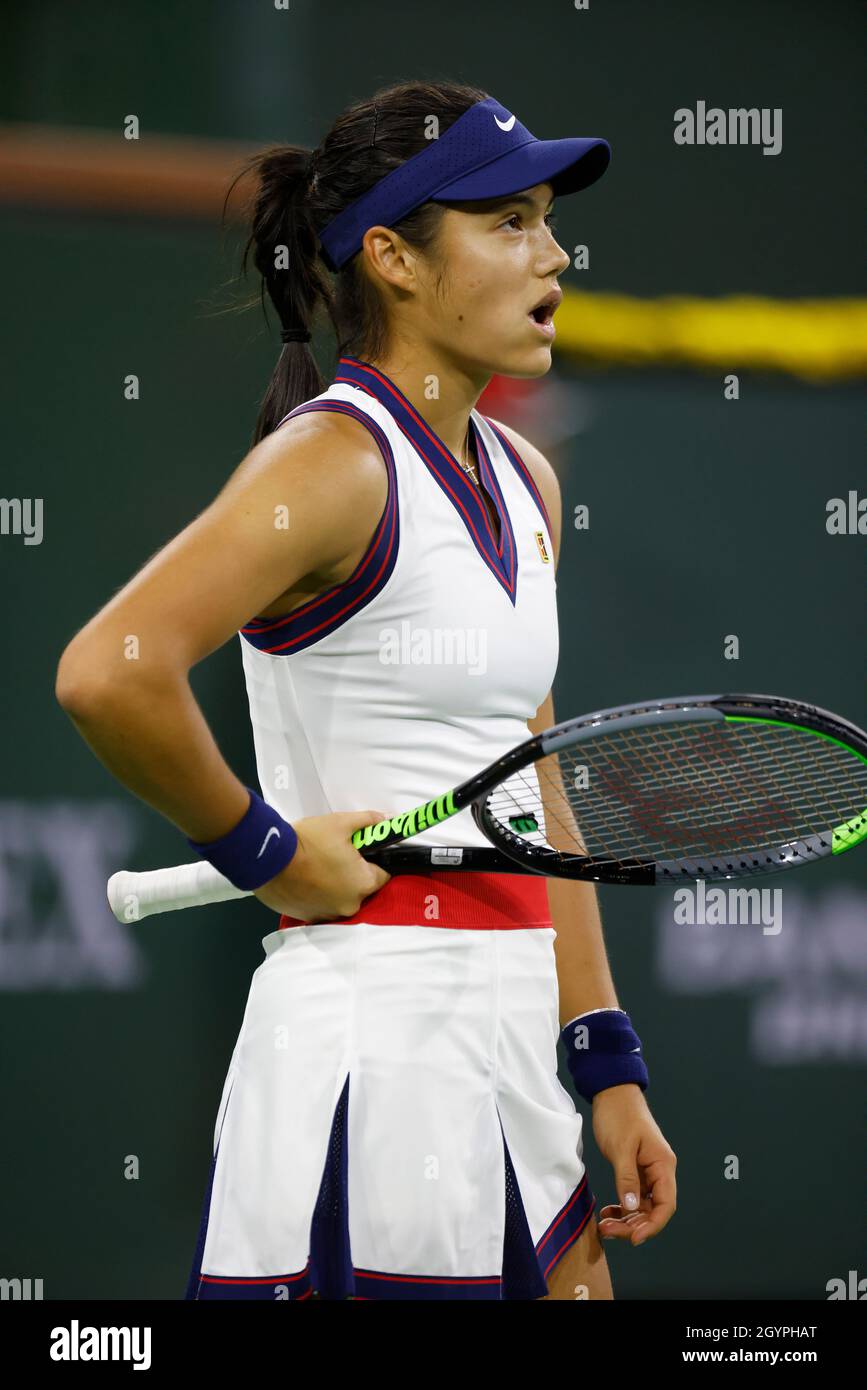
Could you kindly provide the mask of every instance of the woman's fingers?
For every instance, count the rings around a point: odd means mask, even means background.
[[[628,1211],[622,1206],[618,1204],[605,1205],[601,1210],[598,1224],[603,1225],[608,1221],[612,1221],[620,1225],[626,1222],[634,1224],[638,1220],[644,1219],[652,1211],[653,1205],[652,1199],[648,1195],[640,1199],[639,1208],[635,1211]]]
[[[654,1187],[653,1196],[641,1196],[638,1211],[628,1212],[619,1204],[610,1204],[602,1208],[598,1224],[599,1231],[603,1238],[615,1238],[628,1239],[634,1246],[643,1243],[649,1236],[657,1234],[670,1220],[675,1210],[673,1197],[666,1201],[658,1183]]]
[[[634,1214],[622,1221],[610,1220],[600,1224],[599,1229],[603,1239],[628,1239],[634,1245],[641,1244],[647,1237],[648,1232],[647,1228],[648,1224],[647,1219],[643,1219],[637,1214]]]
[[[659,1233],[670,1221],[676,1209],[676,1181],[673,1169],[660,1164],[659,1175],[654,1178],[652,1188],[653,1199],[652,1208],[637,1233],[634,1243],[639,1245],[644,1240]]]
[[[603,1238],[622,1238],[631,1239],[638,1226],[645,1224],[648,1216],[643,1212],[635,1212],[621,1218],[615,1218],[609,1217],[601,1219],[599,1223],[599,1230]]]

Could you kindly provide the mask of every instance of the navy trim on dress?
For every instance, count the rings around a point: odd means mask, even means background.
[[[584,1230],[596,1205],[585,1173],[574,1192],[534,1246],[517,1180],[500,1120],[505,1170],[505,1215],[502,1266],[500,1273],[469,1277],[390,1273],[354,1267],[351,1257],[348,1209],[348,1111],[349,1073],[335,1109],[319,1193],[311,1221],[310,1254],[303,1270],[269,1276],[244,1277],[200,1274],[216,1158],[212,1160],[195,1258],[185,1299],[214,1300],[304,1301],[317,1295],[324,1300],[535,1300],[548,1294],[547,1277],[554,1265]]]
[[[354,1286],[350,1247],[348,1213],[348,1146],[347,1142],[348,1100],[350,1079],[348,1074],[336,1107],[321,1184],[311,1223],[310,1250],[308,1265],[311,1281],[321,1299],[347,1299],[354,1291]]]
[[[477,488],[455,457],[394,382],[378,369],[352,356],[344,356],[338,359],[335,383],[352,385],[376,398],[390,412],[398,426],[419,454],[432,476],[458,512],[478,552],[515,606],[518,564],[511,520],[475,421],[471,414],[470,423],[483,484],[492,498],[500,523],[499,543],[495,537],[489,515]]]
[[[210,1205],[219,1145],[231,1095],[234,1085],[234,1079],[223,1112],[223,1117],[215,1151],[210,1163],[209,1172],[201,1214],[199,1230],[191,1269],[184,1298],[185,1300],[196,1300],[199,1296],[198,1290],[210,1211]]]
[[[388,478],[388,497],[375,532],[364,555],[350,577],[295,608],[288,614],[273,618],[252,618],[240,631],[241,636],[260,651],[279,656],[288,656],[311,645],[335,630],[374,599],[388,581],[397,559],[399,542],[399,519],[398,492],[393,454],[386,434],[370,415],[351,403],[331,399],[301,405],[287,416],[287,420],[303,413],[323,411],[347,414],[360,421],[372,434],[386,463]]]
[[[499,439],[510,461],[538,507],[544,519],[553,545],[554,534],[544,501],[532,475],[511,442],[499,427],[488,417],[483,417]]]

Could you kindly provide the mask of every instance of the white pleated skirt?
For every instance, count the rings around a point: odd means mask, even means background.
[[[219,1107],[199,1235],[186,1298],[535,1299],[547,1293],[546,1276],[589,1222],[594,1205],[583,1162],[582,1118],[557,1078],[558,992],[552,926],[484,930],[343,921],[281,928],[262,939],[266,957],[255,971]]]

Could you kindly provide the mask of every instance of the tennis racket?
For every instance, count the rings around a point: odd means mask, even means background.
[[[529,873],[608,884],[653,885],[702,879],[709,881],[745,878],[792,868],[849,850],[867,837],[867,734],[853,724],[825,710],[780,696],[734,694],[663,699],[602,710],[562,722],[523,742],[461,784],[423,804],[355,832],[351,840],[364,857],[394,874],[439,870]],[[150,872],[114,874],[107,885],[109,902],[118,920],[127,921],[160,912],[247,896],[205,861]],[[468,808],[490,847],[438,846],[406,843]]]

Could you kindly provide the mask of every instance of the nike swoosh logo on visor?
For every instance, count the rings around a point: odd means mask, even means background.
[[[269,830],[256,857],[259,858],[264,851],[272,835],[280,836],[279,828],[272,826]]]
[[[494,115],[494,118],[499,128],[504,131],[509,131],[513,128],[516,118],[513,114],[508,121],[504,122],[502,121]]]

